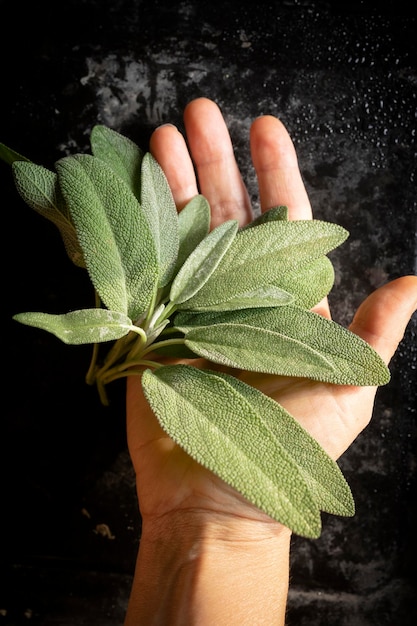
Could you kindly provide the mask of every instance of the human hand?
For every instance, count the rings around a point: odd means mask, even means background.
[[[128,441],[131,457],[137,474],[139,503],[144,522],[180,512],[198,511],[215,516],[224,515],[230,519],[242,518],[268,523],[272,521],[214,475],[195,462],[164,433],[143,396],[139,378],[129,376],[127,398]],[[228,219],[237,219],[242,226],[252,219],[249,197],[236,163],[230,138],[218,105],[202,97],[190,103],[184,114],[189,151],[182,135],[171,125],[158,128],[151,137],[151,151],[164,169],[179,210],[198,192],[206,196],[211,206],[213,227]],[[298,378],[290,378],[244,372],[238,377],[280,402],[335,460],[341,455],[368,423],[371,418],[376,388],[339,386]],[[308,219],[312,217],[311,207],[301,177],[293,144],[282,123],[272,116],[262,116],[254,121],[250,134],[251,153],[258,180],[261,210],[282,204],[289,206],[289,219]],[[417,303],[417,276],[408,276],[394,281],[373,293],[357,311],[350,329],[368,342],[388,363],[402,337],[404,330]],[[323,301],[314,310],[327,317],[331,317],[327,301]]]

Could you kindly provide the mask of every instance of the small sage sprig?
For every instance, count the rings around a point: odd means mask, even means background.
[[[88,272],[95,293],[96,307],[59,314],[40,312],[17,313],[14,320],[48,331],[67,344],[94,344],[86,379],[97,386],[102,403],[107,404],[106,386],[112,381],[131,375],[140,375],[144,393],[161,426],[189,455],[227,482],[272,517],[305,537],[317,537],[321,530],[320,510],[339,515],[354,515],[352,493],[337,464],[280,404],[232,374],[240,370],[298,377],[344,385],[381,385],[389,381],[389,371],[377,353],[365,342],[341,326],[310,311],[332,289],[335,274],[328,253],[346,240],[348,231],[335,224],[317,220],[289,221],[286,207],[274,207],[241,229],[233,219],[210,231],[210,207],[203,195],[195,195],[179,214],[166,178],[157,161],[126,137],[100,124],[90,134],[91,154],[77,154],[59,159],[52,172],[0,143],[0,157],[11,166],[17,191],[27,204],[58,227],[69,259]],[[193,366],[199,356],[221,366],[221,370]],[[181,363],[166,365],[166,355],[181,358]]]

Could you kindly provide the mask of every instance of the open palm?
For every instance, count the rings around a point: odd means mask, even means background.
[[[199,512],[203,515],[254,520],[270,525],[274,522],[220,479],[193,460],[172,441],[160,427],[143,395],[139,377],[129,377],[127,393],[127,419],[129,450],[136,471],[138,495],[142,518],[148,520]],[[175,127],[167,125],[156,130],[151,139],[151,150],[165,171],[179,211],[197,192],[205,195],[212,208],[212,228],[229,219],[237,219],[242,226],[253,218],[248,195],[236,163],[229,134],[219,108],[212,101],[203,98],[192,101],[186,108],[184,116],[188,145]],[[228,371],[274,399],[287,409],[333,458],[337,460],[371,419],[376,388],[343,386],[315,382],[301,378],[291,378],[247,372]],[[308,219],[312,217],[310,204],[301,177],[293,144],[285,128],[279,120],[269,115],[255,120],[251,128],[250,144],[253,163],[257,174],[262,212],[275,205],[287,205],[290,219]],[[357,311],[350,329],[369,343],[388,364],[417,303],[417,276],[407,276],[392,282],[372,294]],[[330,317],[327,300],[314,308],[317,313]],[[200,359],[192,365],[214,368],[213,364]]]

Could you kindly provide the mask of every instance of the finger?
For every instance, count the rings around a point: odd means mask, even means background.
[[[184,120],[190,152],[197,171],[198,182],[200,191],[210,203],[212,214],[212,228],[229,219],[237,219],[240,225],[244,225],[252,219],[252,214],[249,197],[236,162],[230,136],[219,107],[213,102],[206,98],[199,98],[189,103],[184,112]]]
[[[312,215],[311,207],[300,172],[296,152],[292,141],[284,125],[276,117],[266,115],[256,119],[251,126],[250,134],[251,154],[258,181],[261,208],[262,212],[277,205],[286,205],[289,210],[289,216],[291,220],[304,219],[311,219]]]
[[[312,219],[312,212],[309,200],[300,172],[296,152],[292,141],[285,127],[278,118],[268,115],[257,118],[253,123],[250,132],[250,140],[252,160],[257,175],[261,208],[263,212],[275,206],[284,205],[288,207],[290,220]],[[314,308],[315,312],[324,316],[330,318],[330,312],[327,298],[325,298]]]
[[[193,164],[184,138],[174,125],[168,124],[158,127],[152,134],[150,140],[150,151],[159,163],[164,171],[173,194],[176,205],[179,211],[194,196],[198,193],[195,173]]]
[[[374,292],[362,303],[353,319],[350,330],[358,335],[370,344],[380,355],[387,365],[396,350],[413,313],[417,307],[417,276],[406,276],[388,283]]]

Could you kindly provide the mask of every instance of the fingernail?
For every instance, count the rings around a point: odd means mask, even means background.
[[[177,128],[174,124],[170,123],[165,123],[157,127],[157,130],[168,127],[175,128],[173,129],[177,130]]]

